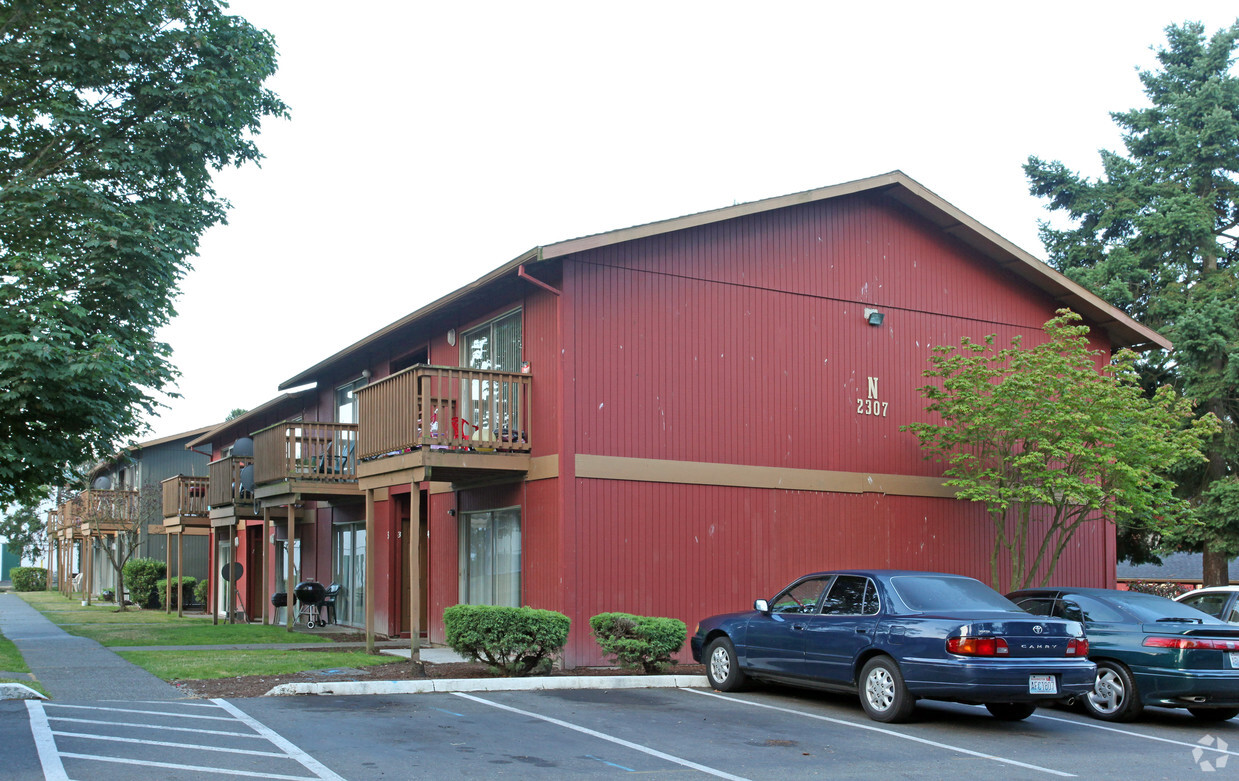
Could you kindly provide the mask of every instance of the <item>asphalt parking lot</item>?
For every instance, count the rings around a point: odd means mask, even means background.
[[[999,722],[979,707],[937,703],[923,704],[912,723],[888,727],[866,719],[855,698],[779,689],[725,695],[705,690],[648,689],[340,697],[291,697],[227,701],[222,712],[198,710],[183,703],[151,704],[133,709],[216,715],[205,724],[216,732],[257,731],[252,741],[230,736],[224,746],[241,745],[248,754],[194,747],[220,738],[194,735],[181,721],[155,717],[137,742],[86,741],[81,734],[122,735],[138,717],[118,703],[112,711],[42,706],[53,734],[54,750],[60,752],[67,779],[210,778],[192,768],[226,767],[229,775],[261,778],[352,779],[391,778],[623,778],[635,773],[655,778],[787,779],[792,778],[892,779],[1051,778],[1180,779],[1238,773],[1239,723],[1202,724],[1183,712],[1152,709],[1137,723],[1111,726],[1065,709],[1042,709],[1025,722]],[[12,721],[26,715],[28,707],[7,703],[0,711],[11,778],[40,778],[32,739]],[[160,734],[160,725],[181,724],[177,733]]]

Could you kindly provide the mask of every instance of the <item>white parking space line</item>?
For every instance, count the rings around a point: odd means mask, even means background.
[[[502,704],[461,692],[453,692],[455,696],[485,705],[540,720],[628,748],[676,764],[718,777],[735,781],[750,781],[743,777],[735,775],[668,754],[660,751],[591,729],[554,718]]]
[[[1170,739],[1082,720],[1076,720],[1038,714],[1034,714],[1033,718],[1048,720],[1072,725],[1121,734],[1153,741],[1167,743],[1174,745],[1195,749],[1196,748],[1217,753],[1239,756],[1239,751],[1223,749],[1195,742],[1190,742]]]
[[[292,758],[312,772],[320,779],[324,781],[346,781],[298,747],[268,727],[226,701],[221,699],[211,699],[210,701],[234,716],[238,720],[244,723],[256,732],[262,735]]]
[[[1073,774],[986,753],[902,733],[875,725],[852,722],[789,708],[751,701],[700,690],[684,688],[679,691],[716,698],[753,707],[766,709],[810,718],[844,726],[875,732],[910,741],[976,757],[1062,777],[1077,777]]]
[[[73,705],[47,702],[46,707],[113,712],[163,716],[164,717],[214,720],[223,721],[236,721],[232,718],[224,716],[215,716],[177,713],[165,711],[156,711],[96,706]]]
[[[284,753],[193,744],[118,737],[110,735],[58,731],[54,730],[52,735],[104,741],[111,743],[129,743],[147,746],[158,746],[176,748],[183,748],[204,751],[281,758],[287,757]]]
[[[69,781],[62,763],[45,713],[40,702],[36,700],[27,700],[26,704],[32,733],[46,781]]]
[[[210,709],[227,715],[203,715],[164,710],[145,710],[132,708],[59,704],[28,701],[27,706],[31,728],[45,777],[54,781],[69,781],[63,762],[68,759],[221,775],[289,781],[345,781],[342,778],[273,730],[224,700],[214,699],[207,703],[166,703],[170,708],[183,705],[199,709]],[[310,773],[305,775],[253,771],[211,766],[158,761],[157,757],[180,758],[186,750],[267,758],[295,763]],[[173,731],[213,737],[261,739],[275,750],[246,749],[200,743],[161,741],[114,736],[103,732],[69,731],[68,724],[82,725],[103,730],[110,727],[135,728],[158,732]],[[229,722],[235,728],[244,725],[248,732],[165,726],[161,721],[169,718],[200,719]],[[98,754],[64,751],[57,744],[58,737],[70,741],[96,741],[102,744]],[[109,755],[107,747],[116,744],[134,744],[150,749],[153,753],[133,758]],[[108,721],[106,714],[142,714],[160,717],[160,723],[143,723],[139,721]],[[75,712],[90,711],[96,718],[78,718],[50,715],[61,709],[71,709]],[[52,729],[51,722],[56,722],[62,729]]]
[[[234,732],[219,730],[212,730],[183,727],[175,727],[136,722],[121,722],[91,719],[82,719],[54,716],[47,716],[48,721],[112,726],[119,727],[135,727],[150,730],[184,732],[189,733],[264,740],[264,736],[248,732]]]
[[[163,762],[71,753],[61,753],[62,757],[118,764],[180,770],[255,778],[272,779],[279,781],[315,781],[315,777],[286,775],[254,772],[205,766],[198,766]]]

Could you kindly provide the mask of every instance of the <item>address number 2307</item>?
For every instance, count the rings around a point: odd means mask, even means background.
[[[878,377],[868,377],[868,398],[860,399],[856,400],[857,405],[856,410],[857,414],[886,417],[888,409],[888,402],[878,400]]]

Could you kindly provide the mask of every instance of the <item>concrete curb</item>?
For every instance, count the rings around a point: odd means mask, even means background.
[[[574,676],[517,678],[439,679],[396,681],[366,681],[282,684],[271,689],[263,696],[325,695],[374,695],[537,690],[672,688],[709,688],[706,676],[692,675],[645,675],[639,676]]]
[[[13,683],[0,683],[0,700],[22,699],[23,700],[33,699],[46,700],[48,698],[31,688],[21,684]]]

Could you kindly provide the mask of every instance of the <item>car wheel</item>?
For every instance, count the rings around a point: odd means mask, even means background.
[[[1035,703],[986,703],[985,706],[995,719],[1006,721],[1018,721],[1026,719],[1033,714],[1037,707]]]
[[[1196,718],[1203,721],[1214,722],[1219,722],[1229,720],[1239,714],[1239,708],[1212,708],[1194,707],[1187,710]]]
[[[1086,694],[1082,701],[1086,711],[1096,719],[1119,722],[1132,720],[1141,712],[1143,708],[1136,685],[1129,671],[1122,665],[1107,661],[1097,662],[1097,676],[1093,691]]]
[[[718,637],[707,645],[705,656],[707,677],[711,686],[720,691],[728,692],[742,690],[747,685],[747,676],[740,670],[734,645],[727,637]]]
[[[915,700],[908,692],[897,663],[891,658],[886,656],[878,656],[869,660],[862,670],[860,682],[860,695],[861,703],[867,715],[875,721],[890,723],[906,721],[914,709]]]

